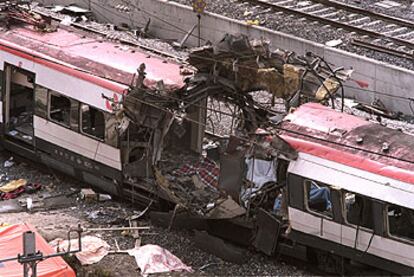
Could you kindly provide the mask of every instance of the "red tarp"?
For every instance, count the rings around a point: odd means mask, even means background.
[[[40,250],[44,256],[55,253],[55,251],[48,244],[35,230],[30,224],[20,224],[18,225],[13,225],[5,227],[0,227],[0,260],[7,258],[15,257],[19,254],[23,254],[23,233],[27,231],[35,232],[36,242],[36,250]],[[60,257],[55,257],[53,258],[47,259],[38,263],[37,270],[38,277],[76,277],[76,276],[72,268]],[[23,276],[23,266],[16,261],[12,261],[10,262],[0,263],[0,277],[19,277]]]

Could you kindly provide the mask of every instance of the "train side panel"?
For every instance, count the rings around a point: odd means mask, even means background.
[[[46,61],[42,64],[30,60],[30,56],[15,54],[0,48],[1,80],[1,118],[3,137],[3,144],[6,149],[36,161],[41,161],[51,167],[98,187],[107,192],[118,195],[122,193],[122,169],[121,152],[116,137],[108,138],[107,133],[109,119],[114,117],[111,104],[107,98],[121,100],[122,94],[97,85],[86,78],[78,78],[63,70],[59,71],[59,65],[52,67]],[[91,126],[91,121],[98,122],[96,126]],[[95,134],[99,128],[100,134]],[[92,121],[92,111],[94,115]]]
[[[328,161],[323,162],[318,158],[306,154],[300,153],[297,161],[292,161],[289,167],[288,174],[289,208],[288,207],[289,221],[292,230],[288,237],[294,240],[313,248],[320,249],[339,256],[399,274],[408,275],[414,274],[414,239],[412,239],[410,231],[396,232],[405,224],[412,230],[414,226],[412,221],[401,221],[400,215],[391,214],[402,209],[412,211],[413,206],[411,187],[412,185],[393,180],[387,180],[383,183],[377,183],[383,177],[361,171]],[[311,182],[319,189],[329,190],[330,208],[326,208],[325,205],[311,206],[309,198],[311,194],[306,184]],[[374,181],[378,191],[374,193],[370,187]]]

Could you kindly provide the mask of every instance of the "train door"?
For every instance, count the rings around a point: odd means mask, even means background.
[[[5,140],[24,147],[26,148],[33,149],[34,141],[33,121],[34,107],[34,86],[35,74],[11,65],[5,65],[5,86],[3,98],[4,100],[3,106],[4,128]]]

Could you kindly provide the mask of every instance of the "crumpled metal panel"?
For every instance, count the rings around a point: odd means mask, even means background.
[[[257,249],[270,256],[274,254],[277,248],[280,231],[281,223],[277,218],[270,213],[262,209],[259,209],[256,219],[257,229],[257,233],[253,244]]]
[[[241,189],[242,184],[245,177],[246,168],[244,154],[242,153],[236,153],[232,154],[222,154],[220,157],[220,165],[219,188],[221,189],[231,196],[234,200],[238,201],[240,195]]]

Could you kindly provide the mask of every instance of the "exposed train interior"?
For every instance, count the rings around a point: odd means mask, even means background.
[[[34,133],[33,125],[34,105],[34,87],[35,75],[29,72],[7,64],[6,69],[6,82],[5,99],[9,99],[5,103],[6,127],[5,134],[9,139],[16,140],[28,145],[33,145]]]

